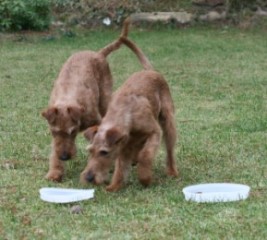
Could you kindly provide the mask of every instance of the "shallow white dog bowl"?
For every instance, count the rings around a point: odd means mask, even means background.
[[[183,192],[187,201],[203,202],[222,202],[237,201],[246,199],[249,195],[250,187],[246,185],[241,184],[225,183],[210,183],[208,184],[201,184],[189,186],[184,188]]]
[[[94,197],[94,189],[73,189],[55,188],[42,188],[39,190],[40,194],[40,198],[44,201],[56,203],[67,203],[80,201],[89,199]]]

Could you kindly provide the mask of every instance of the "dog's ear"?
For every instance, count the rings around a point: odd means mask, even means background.
[[[111,146],[118,143],[122,141],[126,141],[128,139],[127,135],[123,134],[119,129],[115,128],[112,128],[108,130],[106,134],[106,139],[109,146]]]
[[[91,142],[92,142],[94,137],[98,130],[98,125],[94,125],[96,126],[89,127],[89,128],[85,130],[84,135],[85,138]]]
[[[48,108],[42,111],[42,113],[41,113],[44,118],[50,123],[53,123],[55,120],[58,114],[58,109],[54,107],[50,107],[52,108]]]
[[[78,107],[68,107],[67,109],[68,113],[73,121],[78,122],[80,120],[81,116],[85,110],[85,109],[81,107],[82,108]]]

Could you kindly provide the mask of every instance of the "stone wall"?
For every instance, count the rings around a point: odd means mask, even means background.
[[[82,27],[89,28],[101,25],[114,26],[121,25],[124,18],[131,14],[135,23],[164,23],[162,24],[174,23],[178,25],[188,25],[201,22],[221,22],[225,23],[230,21],[237,16],[230,13],[229,8],[229,1],[236,1],[234,0],[188,0],[186,7],[180,3],[186,1],[161,1],[157,0],[151,1],[139,1],[135,0],[131,1],[119,1],[113,0],[105,2],[95,0],[95,5],[92,0],[90,5],[88,0],[79,0],[70,6],[66,5],[65,9],[59,6],[57,10],[54,25],[55,26],[77,25]],[[251,5],[251,9],[248,9],[253,13],[249,15],[266,16],[267,14],[267,1],[256,0],[257,4],[255,5]],[[152,11],[152,10],[161,9],[161,11]],[[165,3],[164,7],[159,4]],[[145,5],[149,2],[151,6]],[[237,20],[233,20],[233,22],[237,22]],[[174,11],[169,11],[171,9]]]

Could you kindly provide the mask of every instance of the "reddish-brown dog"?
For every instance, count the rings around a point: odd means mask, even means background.
[[[119,48],[123,42],[121,40],[122,36],[126,37],[128,33],[128,22],[125,21],[123,28],[121,37],[98,52],[88,51],[84,51],[76,53],[69,58],[63,66],[55,83],[52,91],[48,108],[43,111],[42,115],[48,122],[53,137],[52,144],[52,150],[49,162],[49,170],[46,176],[47,179],[55,181],[61,181],[64,171],[64,161],[72,158],[76,154],[75,138],[79,132],[89,127],[100,123],[101,118],[106,113],[107,107],[111,97],[112,91],[112,78],[109,66],[106,57],[113,51]]]
[[[152,166],[155,155],[161,141],[161,130],[162,130],[167,152],[166,166],[167,174],[171,176],[178,176],[174,156],[174,150],[176,139],[176,131],[174,117],[174,107],[168,85],[163,76],[157,72],[152,70],[152,67],[141,51],[132,42],[127,39],[123,38],[124,43],[136,53],[145,69],[151,69],[135,73],[116,91],[110,103],[106,114],[102,120],[99,127],[92,127],[85,131],[85,137],[91,141],[91,145],[89,149],[91,157],[86,168],[81,174],[81,182],[92,182],[96,184],[101,184],[107,180],[109,171],[115,161],[115,171],[113,175],[111,183],[107,188],[108,191],[117,191],[122,187],[133,161],[137,163],[138,178],[142,185],[147,186],[152,182]]]

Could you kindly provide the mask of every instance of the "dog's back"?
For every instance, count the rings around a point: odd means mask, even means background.
[[[123,39],[127,38],[130,19],[126,19],[123,25],[120,37],[111,43],[107,45],[98,51],[81,51],[74,54],[65,62],[55,82],[50,99],[49,105],[60,104],[58,105],[65,103],[65,105],[77,103],[81,105],[86,105],[90,101],[100,105],[100,111],[103,116],[106,110],[107,104],[110,99],[112,91],[112,84],[113,84],[111,72],[108,63],[106,59],[109,54],[118,49],[119,49],[124,42]],[[100,104],[103,99],[104,103]]]
[[[148,100],[155,117],[157,118],[160,111],[160,106],[158,102],[161,100],[163,94],[169,94],[169,88],[163,76],[159,73],[155,71],[151,70],[142,70],[144,71],[137,72],[131,75],[127,80],[116,92],[114,98],[121,102],[121,98],[130,98],[134,96],[146,98]]]
[[[60,72],[56,81],[52,92],[50,101],[50,105],[58,105],[62,104],[67,105],[73,105],[77,104],[84,107],[85,109],[93,107],[87,104],[91,102],[97,105],[101,99],[98,98],[107,95],[111,96],[112,84],[112,78],[110,69],[107,60],[100,54],[96,52],[90,51],[82,51],[72,55],[66,62],[63,66]]]

